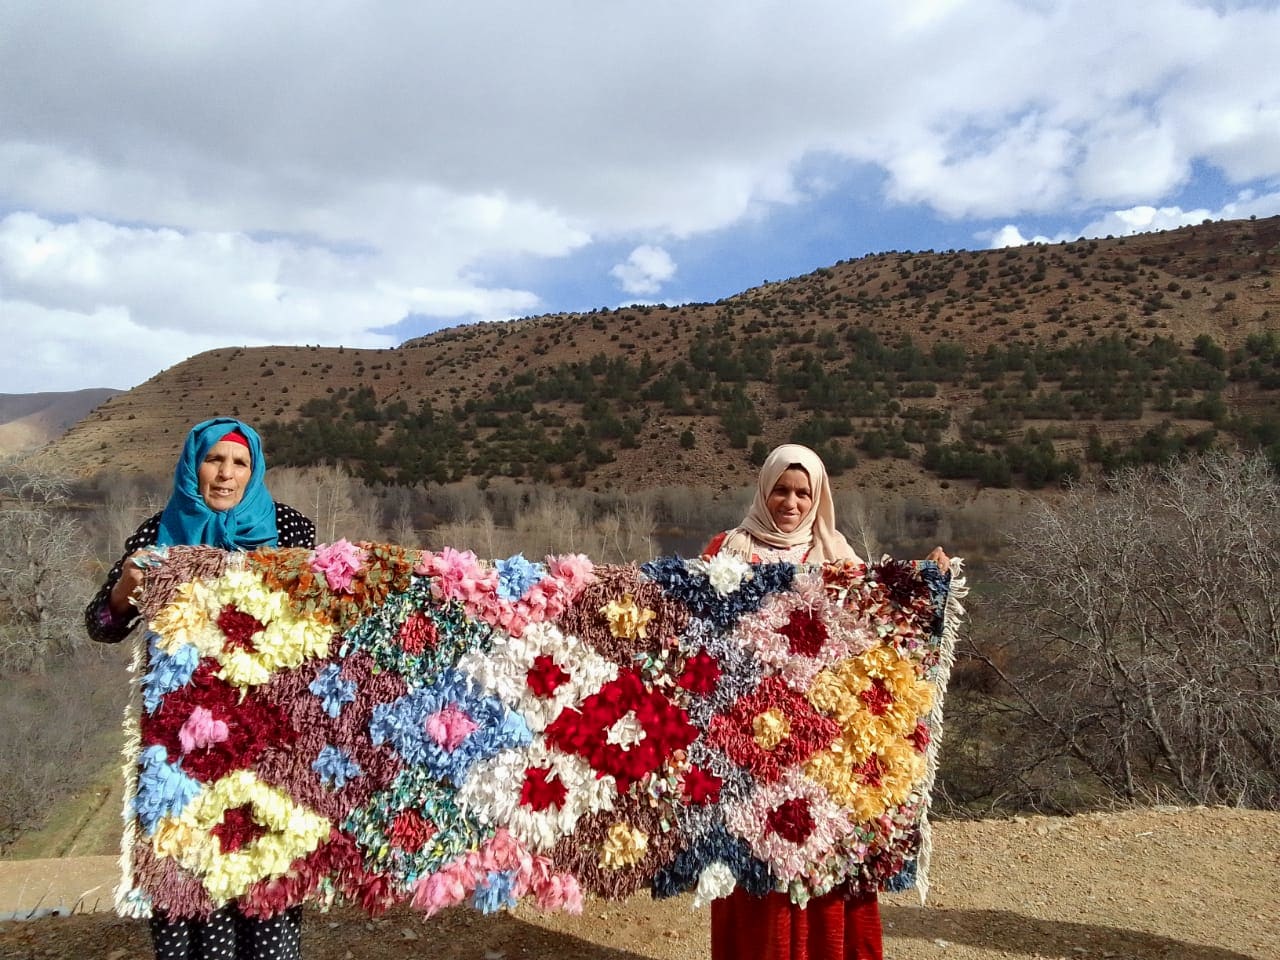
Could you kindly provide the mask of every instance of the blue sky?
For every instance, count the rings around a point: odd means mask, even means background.
[[[0,394],[134,385],[192,354],[212,347],[291,343],[383,347],[450,325],[637,302],[708,301],[846,259],[886,250],[965,249],[1138,232],[1205,220],[1280,214],[1280,3],[1191,0],[710,0],[315,3],[193,0],[181,5],[8,3],[0,7],[0,335]]]

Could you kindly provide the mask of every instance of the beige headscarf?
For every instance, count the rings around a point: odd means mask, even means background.
[[[812,543],[806,562],[815,563],[845,559],[859,561],[858,557],[843,535],[835,527],[833,497],[824,464],[814,451],[799,444],[783,444],[771,452],[760,471],[754,500],[740,526],[730,531],[720,550],[749,559],[753,551],[753,540],[779,549]],[[813,496],[813,506],[795,530],[789,533],[781,531],[774,522],[767,506],[767,499],[782,474],[793,465],[799,465],[808,475]]]

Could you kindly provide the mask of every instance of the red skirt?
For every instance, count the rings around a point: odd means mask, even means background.
[[[711,960],[883,960],[881,923],[877,897],[873,892],[849,899],[834,893],[812,899],[805,908],[798,907],[783,893],[771,893],[764,897],[754,897],[736,889],[732,896],[712,901]]]

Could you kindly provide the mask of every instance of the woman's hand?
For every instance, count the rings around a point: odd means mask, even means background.
[[[122,617],[133,609],[132,598],[140,589],[143,583],[144,567],[135,559],[150,551],[146,547],[131,555],[124,561],[121,575],[113,587],[108,598],[108,605],[112,613],[117,617]]]
[[[925,560],[936,562],[941,572],[945,573],[949,572],[950,566],[950,559],[941,546],[936,546],[928,555]]]

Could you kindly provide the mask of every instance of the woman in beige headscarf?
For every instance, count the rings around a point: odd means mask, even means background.
[[[883,960],[881,921],[875,892],[844,896],[839,891],[811,899],[805,907],[794,905],[786,894],[774,892],[762,897],[752,897],[738,888],[730,897],[712,901],[711,960]],[[833,498],[824,463],[810,448],[787,443],[772,451],[762,466],[753,503],[739,526],[715,536],[702,553],[707,557],[725,552],[752,562],[821,563],[840,560],[861,560],[836,528]],[[946,570],[950,560],[939,546],[928,556]]]
[[[770,453],[760,471],[754,500],[740,525],[713,538],[703,554],[712,555],[723,551],[753,562],[821,563],[836,560],[860,560],[844,536],[836,529],[833,497],[824,464],[815,452],[799,444],[783,444]]]

